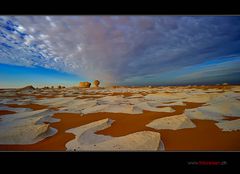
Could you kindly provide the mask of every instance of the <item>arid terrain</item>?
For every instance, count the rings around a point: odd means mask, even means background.
[[[240,86],[234,85],[217,85],[213,86],[184,86],[152,87],[126,87],[86,88],[71,87],[67,88],[34,88],[28,87],[20,89],[0,89],[0,150],[3,151],[140,151],[236,151],[240,151]]]

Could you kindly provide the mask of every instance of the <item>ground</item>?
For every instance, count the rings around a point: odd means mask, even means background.
[[[46,150],[57,151],[78,149],[83,150],[133,150],[176,151],[180,150],[189,151],[195,150],[228,151],[240,151],[240,127],[239,123],[240,111],[240,86],[234,85],[216,85],[214,86],[191,86],[145,87],[85,88],[75,88],[77,87],[58,89],[0,89],[0,150],[4,151],[11,150],[35,150],[39,151]],[[73,149],[67,145],[75,142]],[[70,132],[74,127],[77,132]],[[105,119],[111,120],[111,122],[103,121]],[[152,128],[153,121],[155,126]],[[222,127],[217,124],[221,123]]]

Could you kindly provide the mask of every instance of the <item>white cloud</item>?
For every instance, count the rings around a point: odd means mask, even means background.
[[[167,72],[176,69],[201,63],[207,60],[216,59],[220,56],[226,56],[239,52],[240,37],[239,39],[240,25],[240,17],[195,17],[165,16],[87,16],[17,16],[15,17],[4,17],[5,21],[10,20],[18,24],[17,31],[27,33],[23,40],[18,32],[5,31],[4,27],[0,29],[9,36],[13,36],[13,41],[23,42],[23,45],[19,44],[14,44],[10,41],[2,40],[18,50],[22,50],[22,53],[13,50],[8,50],[6,54],[1,53],[2,56],[0,62],[7,62],[13,64],[29,65],[33,62],[39,66],[48,67],[85,76],[91,79],[100,79],[108,81],[122,81],[125,79],[133,77],[140,78],[145,75],[148,75]],[[17,57],[22,56],[20,61]],[[26,44],[29,48],[25,48]]]

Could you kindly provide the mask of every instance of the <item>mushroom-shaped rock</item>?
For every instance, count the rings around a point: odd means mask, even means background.
[[[91,84],[90,82],[80,82],[79,85],[79,87],[84,88],[88,88],[92,85]]]
[[[95,80],[94,83],[95,87],[99,87],[100,81],[99,80]]]

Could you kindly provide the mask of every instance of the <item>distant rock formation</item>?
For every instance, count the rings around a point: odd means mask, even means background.
[[[95,87],[99,87],[100,81],[99,80],[95,80],[94,83]]]
[[[18,91],[22,91],[31,90],[35,90],[35,88],[31,85],[27,86],[26,86],[22,88],[18,89]]]
[[[228,83],[224,83],[221,85],[228,85]]]
[[[90,82],[80,82],[79,85],[79,87],[84,88],[88,88],[92,85],[91,84]]]

